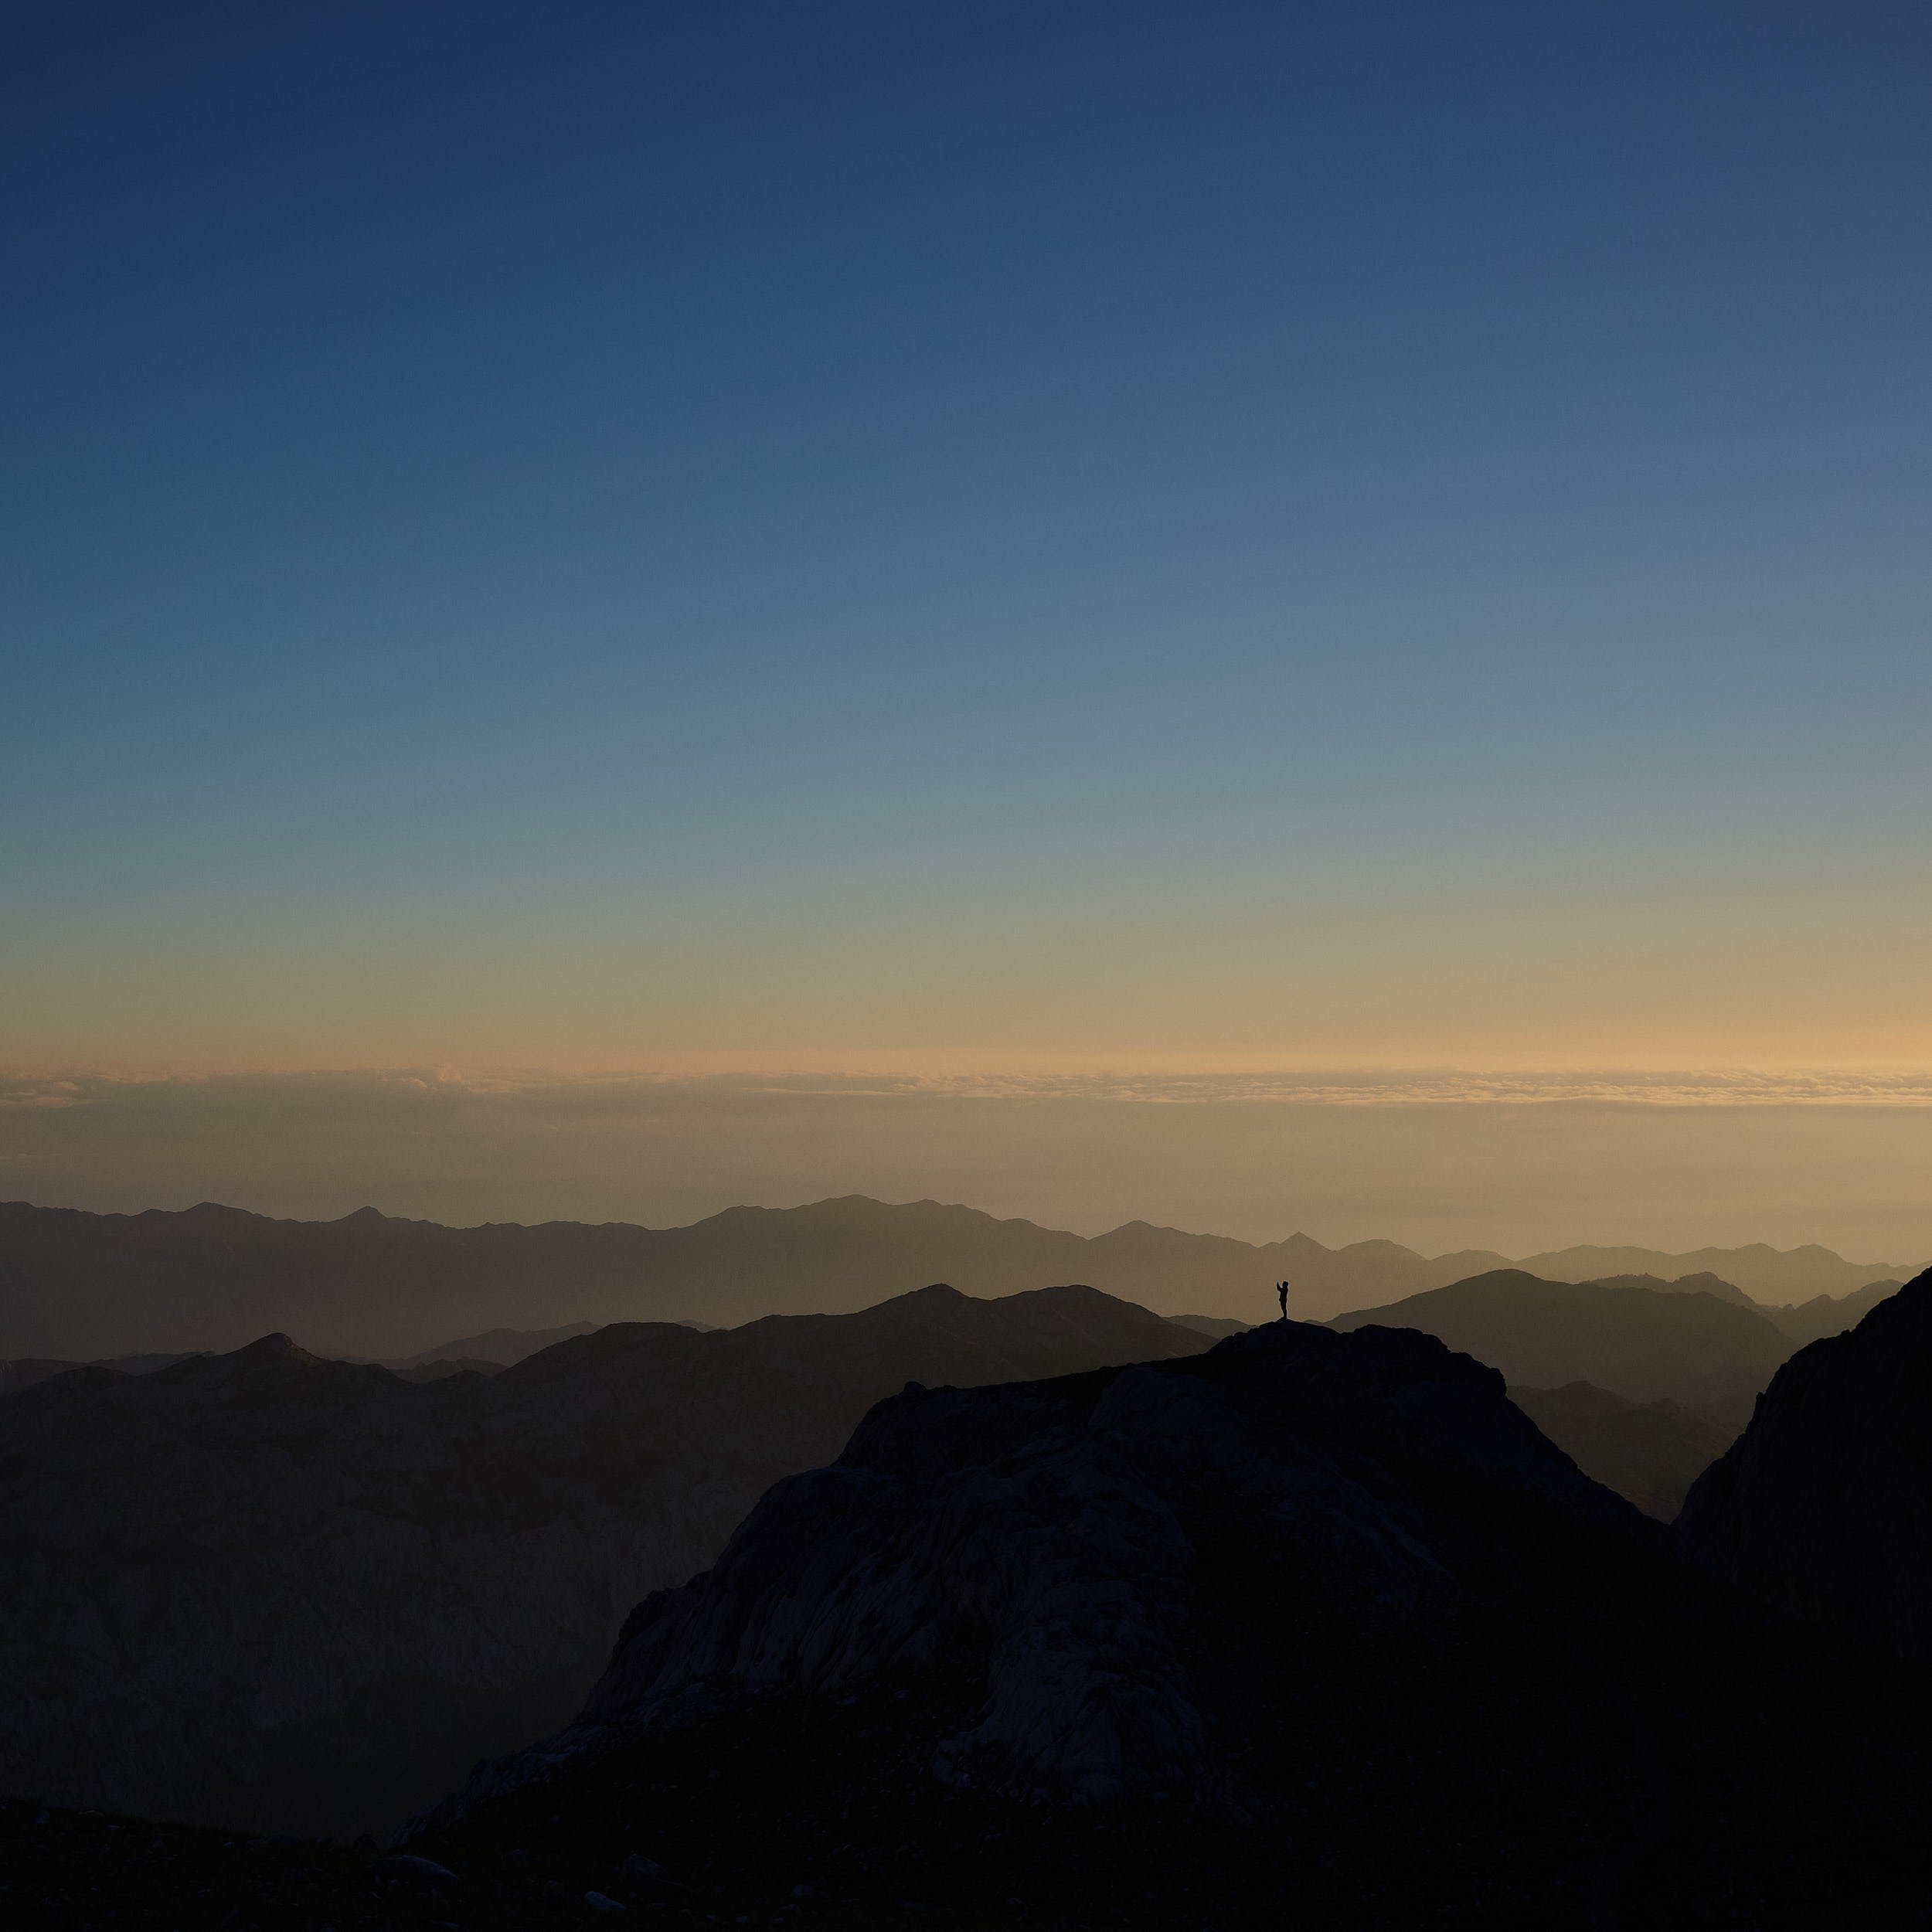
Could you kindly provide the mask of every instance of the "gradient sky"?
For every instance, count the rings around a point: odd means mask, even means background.
[[[1931,712],[1932,13],[1920,5],[1061,4],[107,4],[11,8],[0,33],[5,474],[0,474],[0,1063],[20,1068],[1586,1066],[1932,1065],[1924,722]]]

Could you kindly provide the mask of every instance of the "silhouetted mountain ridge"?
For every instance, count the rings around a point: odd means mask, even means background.
[[[1526,1257],[1515,1265],[1546,1278],[1580,1282],[1622,1276],[1652,1275],[1674,1281],[1688,1274],[1710,1274],[1740,1288],[1755,1302],[1779,1304],[1823,1293],[1838,1298],[1863,1288],[1880,1277],[1901,1281],[1913,1270],[1883,1263],[1866,1264],[1847,1261],[1830,1250],[1813,1243],[1784,1251],[1757,1242],[1733,1249],[1707,1247],[1674,1254],[1640,1247],[1581,1245]]]
[[[148,1351],[233,1349],[267,1329],[280,1328],[332,1355],[396,1359],[451,1350],[447,1337],[574,1323],[671,1320],[733,1325],[773,1312],[848,1311],[940,1279],[975,1295],[1000,1295],[1077,1280],[1145,1306],[1240,1320],[1272,1315],[1274,1281],[1291,1282],[1291,1312],[1311,1318],[1397,1299],[1509,1264],[1482,1250],[1427,1258],[1393,1243],[1372,1240],[1331,1250],[1304,1234],[1261,1246],[1133,1222],[1094,1239],[932,1201],[893,1206],[849,1196],[791,1209],[736,1207],[686,1227],[655,1230],[624,1223],[447,1227],[362,1209],[333,1223],[281,1221],[209,1202],[179,1213],[101,1215],[14,1203],[0,1205],[0,1345],[15,1357],[95,1360]],[[1884,1269],[1856,1268],[1824,1250],[1748,1249],[1670,1257],[1640,1250],[1569,1250],[1537,1258],[1539,1273],[1573,1280],[1623,1270],[1672,1277],[1706,1266],[1750,1294],[1775,1277],[1777,1299],[1863,1287]]]

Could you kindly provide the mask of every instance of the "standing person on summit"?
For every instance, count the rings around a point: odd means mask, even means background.
[[[1277,1283],[1277,1295],[1281,1309],[1280,1319],[1284,1321],[1287,1319],[1287,1305],[1289,1284],[1284,1281]]]

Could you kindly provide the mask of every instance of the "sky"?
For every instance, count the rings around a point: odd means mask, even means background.
[[[0,1066],[25,1076],[194,1078],[389,1069],[1051,1076],[1308,1070],[1920,1070],[1932,1065],[1922,722],[1930,707],[1932,15],[1911,5],[886,4],[69,4],[0,20],[0,352],[7,460],[0,467]]]

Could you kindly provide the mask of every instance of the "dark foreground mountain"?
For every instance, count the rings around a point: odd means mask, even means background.
[[[0,1203],[0,1354],[90,1361],[141,1351],[233,1349],[267,1331],[287,1332],[325,1354],[394,1360],[431,1349],[487,1356],[488,1349],[451,1349],[444,1337],[571,1322],[689,1320],[729,1325],[773,1312],[854,1310],[938,1279],[978,1295],[1000,1295],[1076,1280],[1161,1311],[1257,1320],[1274,1314],[1274,1282],[1291,1281],[1291,1312],[1310,1318],[1397,1299],[1507,1264],[1486,1250],[1429,1258],[1386,1240],[1330,1249],[1302,1235],[1263,1246],[1134,1222],[1094,1239],[930,1202],[891,1206],[857,1196],[786,1210],[737,1207],[688,1227],[655,1230],[621,1223],[448,1227],[362,1210],[330,1223],[280,1221],[218,1206],[119,1216]],[[1755,1293],[1756,1273],[1783,1284],[1773,1299],[1841,1292],[1888,1270],[1853,1268],[1825,1250],[1747,1249],[1672,1258],[1641,1250],[1567,1250],[1539,1271],[1567,1280],[1617,1271],[1682,1275],[1695,1263]]]
[[[871,1403],[912,1378],[973,1384],[1202,1350],[1206,1339],[1090,1289],[1066,1287],[988,1301],[934,1287],[852,1316],[773,1318],[730,1332],[623,1325],[567,1341],[503,1370],[412,1385],[379,1367],[316,1359],[281,1336],[135,1378],[98,1367],[67,1372],[0,1400],[0,1791],[278,1832],[384,1830],[454,1784],[478,1758],[553,1730],[577,1709],[636,1598],[701,1570],[771,1481],[832,1458]]]
[[[230,1832],[0,1799],[0,1921],[9,1929],[142,1928],[142,1932],[188,1932],[218,1927],[245,1932],[389,1932],[403,1927],[434,1932],[560,1932],[600,1920],[648,1927],[655,1932],[693,1932],[719,1924],[805,1932],[879,1932],[879,1928],[918,1928],[920,1932],[1012,1932],[1012,1917],[792,1892],[792,1887],[672,1883],[629,1862],[530,1852],[514,1846],[467,1853],[455,1867],[376,1849],[290,1838],[239,1838]]]
[[[1635,1403],[1582,1380],[1552,1389],[1511,1386],[1511,1400],[1589,1476],[1633,1502],[1646,1514],[1665,1522],[1675,1518],[1692,1483],[1730,1444],[1737,1432],[1667,1399],[1649,1403]]]
[[[1369,1325],[1419,1328],[1499,1369],[1512,1386],[1549,1389],[1583,1380],[1641,1404],[1668,1400],[1736,1430],[1748,1421],[1754,1400],[1791,1350],[1783,1332],[1757,1311],[1700,1293],[1658,1292],[1644,1287],[1549,1282],[1518,1270],[1498,1270],[1386,1306],[1352,1312],[1328,1325],[1345,1332]]]
[[[1852,1332],[1811,1343],[1780,1369],[1747,1430],[1693,1488],[1676,1527],[1681,1545],[1700,1564],[1797,1617],[1920,1662],[1932,1662],[1932,1271],[1877,1305]]]
[[[1917,1847],[1926,1776],[1921,1679],[1792,1633],[1669,1559],[1662,1532],[1577,1471],[1506,1399],[1500,1376],[1420,1334],[1274,1324],[1190,1359],[979,1391],[910,1389],[872,1411],[836,1464],[775,1487],[709,1573],[640,1605],[578,1723],[549,1744],[489,1767],[415,1829],[413,1849],[452,1864],[507,1844],[596,1859],[639,1848],[685,1875],[1051,1913],[1145,1926],[1902,1925],[1932,1896]]]

